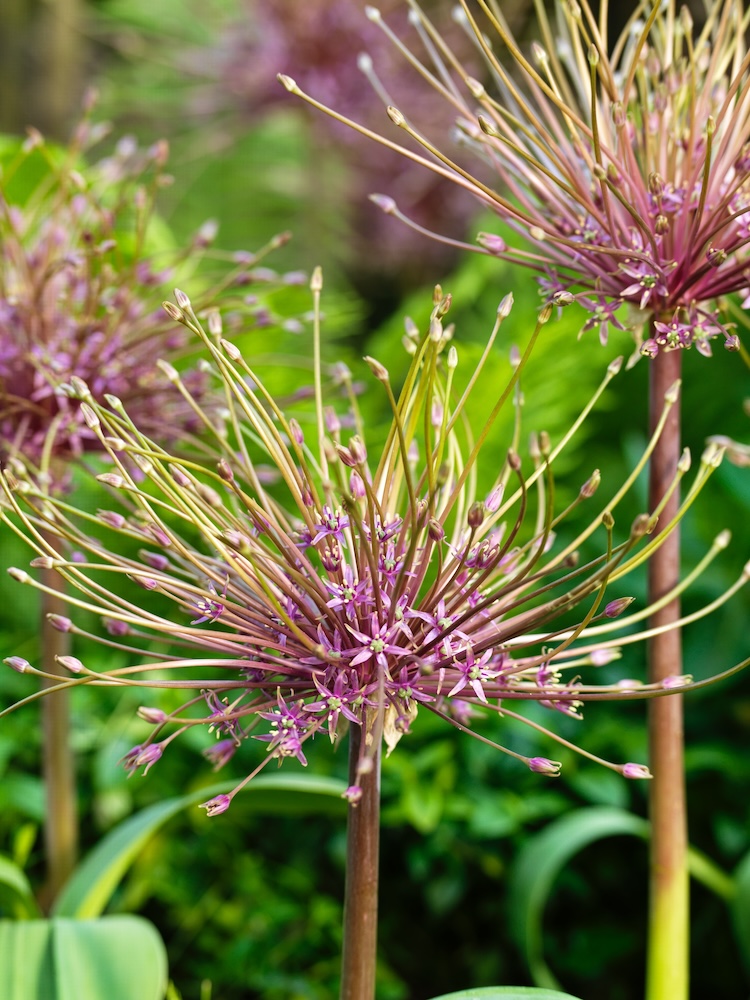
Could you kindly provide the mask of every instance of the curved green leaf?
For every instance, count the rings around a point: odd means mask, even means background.
[[[163,1000],[167,984],[167,966],[166,951],[156,928],[143,918],[131,916],[112,916],[90,921],[61,919],[21,921],[0,921],[0,995],[5,1000],[106,1000]]]
[[[234,783],[222,783],[152,805],[125,820],[110,832],[86,857],[77,868],[58,897],[53,908],[53,915],[84,919],[98,916],[103,912],[122,877],[152,835],[173,816],[183,809],[231,790]],[[294,774],[281,774],[255,778],[248,787],[254,807],[263,811],[287,811],[290,805],[289,799],[304,794],[305,804],[295,800],[294,809],[306,804],[309,812],[329,808],[332,797],[337,800],[336,808],[342,811],[346,808],[341,796],[346,787],[344,782],[336,779]]]
[[[534,982],[543,987],[556,989],[560,986],[544,960],[542,922],[543,914],[552,886],[560,871],[573,856],[590,843],[605,837],[626,834],[648,837],[649,827],[647,821],[622,810],[608,807],[593,807],[575,811],[553,822],[527,843],[520,853],[511,875],[509,890],[509,902],[512,932],[527,961]]]
[[[34,898],[30,883],[22,869],[7,858],[0,856],[0,907],[7,910],[11,916],[17,919],[23,919],[42,915]]]
[[[543,913],[553,885],[560,871],[573,856],[594,841],[615,835],[634,835],[644,840],[649,838],[651,825],[645,820],[621,809],[606,807],[592,807],[574,811],[551,823],[522,849],[511,873],[509,892],[509,911],[511,915],[511,931],[528,964],[533,980],[541,987],[556,989],[560,985],[543,959]],[[735,894],[735,883],[702,852],[689,848],[688,865],[692,876],[725,900],[731,900]],[[747,870],[748,894],[745,929],[748,935],[745,940],[750,942],[750,863]]]
[[[578,1000],[571,995],[554,990],[532,987],[484,987],[456,992],[433,998],[433,1000],[494,1000],[524,1000],[524,998],[534,998],[534,1000]]]

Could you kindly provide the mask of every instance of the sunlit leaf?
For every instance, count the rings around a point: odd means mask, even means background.
[[[146,842],[164,823],[181,810],[231,790],[232,782],[202,788],[187,795],[154,804],[123,821],[92,850],[78,867],[56,901],[53,912],[56,916],[76,917],[80,919],[98,916],[103,912],[119,882]],[[260,812],[288,812],[293,797],[302,796],[308,809],[315,812],[330,809],[330,799],[336,799],[336,809],[343,811],[345,807],[341,797],[345,784],[334,779],[302,775],[279,775],[255,778],[247,790],[253,793],[249,799]],[[294,808],[299,808],[303,803],[293,802]]]
[[[5,1000],[106,1000],[163,1000],[167,982],[167,959],[163,942],[152,924],[140,917],[128,916],[110,916],[92,921],[81,921],[58,918],[52,920],[0,921],[0,996]]]

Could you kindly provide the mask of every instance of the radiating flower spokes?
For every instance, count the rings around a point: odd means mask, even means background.
[[[641,685],[629,680],[590,684],[578,672],[616,659],[622,646],[650,633],[617,630],[639,624],[652,608],[625,615],[632,599],[611,589],[661,545],[721,459],[721,448],[708,447],[675,521],[655,531],[659,510],[639,516],[624,537],[615,531],[614,514],[645,465],[677,396],[677,385],[666,396],[662,419],[628,480],[566,542],[558,541],[570,515],[593,503],[601,477],[592,473],[564,512],[555,514],[554,463],[621,365],[613,363],[580,418],[558,443],[537,434],[526,462],[517,453],[518,432],[493,481],[487,482],[483,448],[503,406],[512,405],[518,380],[551,309],[545,309],[501,392],[493,390],[486,423],[474,434],[465,413],[511,300],[503,300],[485,350],[472,374],[461,373],[451,328],[443,325],[451,300],[437,288],[429,328],[408,338],[410,365],[398,395],[383,364],[367,359],[393,415],[382,446],[367,440],[349,373],[335,373],[356,432],[347,442],[330,410],[332,392],[320,357],[320,274],[312,280],[314,302],[312,403],[281,407],[235,344],[223,338],[220,316],[210,314],[207,333],[183,292],[166,310],[201,338],[225,395],[227,415],[217,429],[173,368],[161,365],[211,435],[214,461],[173,455],[141,432],[121,401],[111,396],[103,406],[79,383],[81,416],[112,463],[100,479],[125,510],[79,511],[63,497],[46,495],[16,462],[3,476],[2,520],[30,542],[37,554],[32,564],[58,571],[70,606],[102,615],[107,633],[98,641],[139,661],[104,671],[69,657],[70,683],[118,684],[185,691],[186,703],[169,713],[143,708],[154,732],[129,758],[129,766],[152,766],[176,733],[198,724],[214,731],[223,746],[207,754],[220,767],[249,736],[268,744],[264,763],[290,756],[305,764],[305,744],[321,731],[336,741],[345,723],[365,727],[359,769],[365,774],[382,739],[391,750],[415,720],[420,706],[465,729],[470,708],[522,720],[509,703],[529,699],[576,719],[585,701],[662,695],[692,683]],[[557,774],[556,764],[505,750],[541,773]],[[725,532],[680,589],[688,585],[729,540]],[[22,569],[11,569],[13,578],[42,590],[50,588]],[[727,593],[680,624],[693,620],[727,599],[745,582],[745,574]],[[55,616],[53,626],[86,635],[72,619]],[[269,461],[280,476],[275,487],[258,470]],[[582,557],[596,531],[602,539],[598,555]],[[22,659],[9,657],[11,668],[41,673]],[[690,466],[685,456],[671,486],[675,490]],[[213,815],[227,807],[223,800],[206,806]],[[646,773],[605,762],[625,775]],[[567,742],[535,722],[533,726],[567,746]]]
[[[367,7],[366,15],[388,35],[404,57],[454,110],[460,140],[488,168],[479,172],[459,151],[448,153],[444,139],[425,135],[405,111],[389,106],[388,115],[427,155],[423,156],[345,118],[306,93],[288,75],[279,78],[289,92],[473,193],[527,243],[512,247],[500,234],[480,234],[474,250],[515,262],[541,274],[546,300],[562,306],[577,301],[590,312],[584,330],[598,325],[603,341],[610,325],[626,325],[638,333],[648,319],[659,320],[641,349],[647,355],[694,346],[703,354],[711,354],[710,340],[721,335],[728,350],[738,350],[738,336],[716,315],[718,298],[748,288],[748,248],[750,244],[750,59],[744,43],[750,17],[740,0],[716,0],[708,7],[704,25],[697,31],[686,6],[677,14],[674,0],[641,0],[609,53],[606,4],[598,21],[586,0],[557,3],[554,27],[541,0],[534,2],[542,37],[528,53],[517,43],[492,0],[461,0],[456,16],[472,39],[483,62],[483,80],[471,75],[415,0],[406,0],[417,30],[407,42],[396,36],[376,8]],[[388,214],[410,223],[387,194],[372,197]]]

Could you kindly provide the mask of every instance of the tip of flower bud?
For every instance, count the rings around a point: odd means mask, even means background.
[[[381,13],[379,9],[371,5],[367,5],[365,8],[365,15],[370,21],[375,22],[381,20]]]
[[[19,568],[13,567],[9,567],[7,571],[11,578],[20,583],[26,583],[30,581],[30,577],[27,572]]]
[[[221,339],[220,344],[222,348],[230,359],[231,360],[236,362],[241,360],[242,356],[241,351],[230,341],[226,339]]]
[[[398,209],[396,201],[392,197],[377,193],[373,193],[368,196],[370,201],[371,201],[386,214],[392,215],[396,213]]]
[[[497,129],[492,121],[485,116],[480,114],[476,117],[481,131],[486,135],[492,137],[497,137],[499,134]]]
[[[48,614],[46,617],[51,626],[58,631],[67,633],[73,630],[73,624],[70,618],[57,614]]]
[[[295,80],[289,76],[284,74],[277,74],[277,79],[288,92],[296,94],[300,94],[299,88]]]
[[[682,473],[689,471],[692,462],[690,449],[686,447],[683,450],[679,460],[677,468]]]
[[[497,310],[497,317],[502,320],[508,317],[513,307],[514,301],[514,297],[512,292],[508,292],[503,298],[499,304]]]
[[[688,686],[693,683],[693,676],[688,674],[682,675],[674,675],[664,678],[661,683],[662,690],[677,690]]]
[[[357,785],[350,786],[343,792],[341,797],[345,799],[349,804],[354,806],[362,799],[362,788]]]
[[[81,411],[85,423],[89,430],[95,431],[100,425],[99,419],[93,409],[89,405],[88,403],[81,403]]]
[[[681,385],[681,380],[678,379],[671,385],[665,394],[664,398],[666,403],[672,404],[676,403],[679,398]]]
[[[169,301],[162,301],[162,307],[166,313],[170,316],[170,318],[178,322],[182,323],[184,318],[182,313],[175,304]]]
[[[561,771],[562,766],[561,762],[554,761],[543,757],[528,758],[528,765],[531,771],[553,777],[559,776]]]
[[[158,359],[156,362],[157,367],[160,369],[170,382],[177,383],[180,378],[179,373],[175,367],[168,362],[162,359]]]
[[[727,547],[731,540],[731,531],[728,529],[723,529],[716,537],[713,544],[716,548],[723,549]]]
[[[707,467],[716,468],[721,464],[726,449],[720,444],[711,440],[704,450],[701,457],[701,463]]]
[[[175,287],[174,291],[175,299],[179,307],[184,310],[191,308],[191,303],[189,298],[186,293]]]
[[[25,673],[33,669],[29,661],[19,656],[11,656],[4,659],[2,662],[18,673]]]
[[[84,666],[81,660],[76,657],[68,655],[56,655],[54,658],[56,662],[71,672],[71,673],[78,674],[84,671]]]
[[[614,600],[608,603],[604,610],[604,615],[608,618],[613,618],[617,617],[621,614],[635,601],[635,597],[627,597]]]
[[[364,360],[376,378],[384,383],[389,381],[389,374],[386,368],[381,363],[371,356],[365,356]]]
[[[619,356],[612,361],[608,366],[607,371],[610,376],[617,375],[622,368],[623,364],[624,358],[623,356]]]
[[[205,808],[209,817],[218,815],[227,811],[231,804],[231,796],[225,794],[221,794],[201,804],[200,808]]]
[[[316,266],[313,271],[310,281],[309,287],[312,292],[318,292],[322,291],[323,285],[323,274],[322,267]]]
[[[393,106],[387,106],[387,113],[392,122],[399,127],[406,127],[406,117],[398,109]]]
[[[481,100],[486,97],[486,90],[483,84],[472,76],[466,76],[465,81],[466,85],[472,97],[476,100]]]
[[[650,779],[653,777],[647,766],[631,762],[624,765],[620,768],[621,774],[625,777],[631,779]]]

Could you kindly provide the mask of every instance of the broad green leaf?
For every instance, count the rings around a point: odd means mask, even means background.
[[[533,980],[541,987],[555,989],[560,986],[543,958],[543,916],[545,907],[558,874],[574,855],[594,841],[616,835],[634,835],[642,839],[649,839],[650,826],[647,821],[623,810],[607,807],[593,807],[574,811],[551,823],[522,849],[511,873],[509,892],[509,906],[511,931],[528,964]],[[734,882],[706,856],[690,847],[687,860],[692,876],[725,900],[733,898]],[[750,906],[748,912],[748,928],[750,932]],[[750,890],[750,868],[748,880]]]
[[[483,988],[470,989],[452,993],[433,998],[433,1000],[494,1000],[525,1000],[525,998],[533,998],[533,1000],[578,1000],[572,995],[555,990],[533,987],[481,987]]]
[[[19,919],[29,918],[41,915],[33,895],[31,887],[23,870],[7,858],[0,856],[0,911],[5,910],[9,916]]]
[[[98,917],[103,912],[122,877],[152,835],[173,816],[181,810],[231,790],[233,783],[222,783],[152,805],[125,820],[109,833],[83,860],[63,889],[53,907],[53,915],[82,918]],[[303,795],[309,812],[330,808],[332,798],[336,800],[336,808],[342,810],[346,807],[340,797],[346,786],[340,780],[302,775],[278,775],[255,778],[247,790],[254,807],[262,811],[286,812],[297,797]],[[304,804],[295,800],[294,809]]]
[[[163,1000],[167,983],[167,959],[163,942],[152,924],[140,917],[128,916],[110,916],[91,921],[62,919],[23,921],[0,921],[0,996],[5,1000],[106,1000]]]

